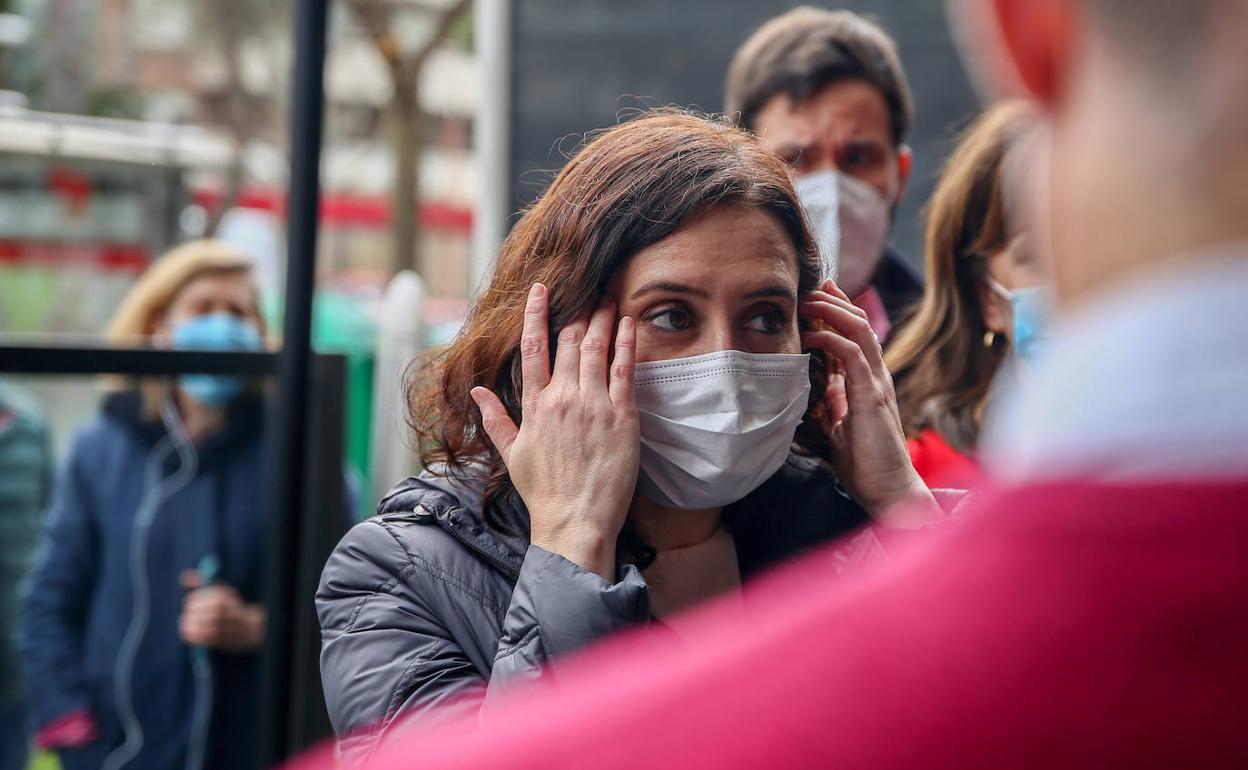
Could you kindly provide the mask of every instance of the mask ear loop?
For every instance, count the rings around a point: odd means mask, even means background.
[[[986,273],[981,277],[987,287],[1000,297],[1009,302],[1013,303],[1013,292],[1007,289],[990,275]]]
[[[1010,304],[1012,310],[1014,299],[1014,293],[1007,289],[989,274],[985,263],[981,263],[981,267],[977,271],[979,280],[993,293]],[[1003,335],[991,330],[986,330],[983,337],[983,345],[990,351],[999,356],[1004,356],[1010,346],[1009,340]]]

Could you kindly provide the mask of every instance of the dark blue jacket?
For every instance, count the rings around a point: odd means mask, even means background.
[[[159,422],[142,418],[137,392],[108,397],[101,415],[78,432],[60,472],[28,593],[20,642],[32,716],[36,729],[72,711],[88,707],[103,736],[88,748],[61,753],[65,767],[97,767],[124,736],[114,696],[114,668],[133,607],[129,556],[135,516],[145,492],[144,471],[149,454],[165,433]],[[127,770],[181,768],[190,732],[195,691],[188,648],[178,636],[178,622],[185,593],[178,580],[182,570],[195,568],[206,554],[215,553],[220,560],[219,581],[235,587],[247,602],[258,602],[263,588],[267,507],[261,407],[248,399],[235,404],[225,429],[198,446],[198,473],[157,510],[148,541],[146,579],[151,591],[151,617],[129,682],[146,745]],[[254,755],[258,654],[212,653],[215,705],[205,768],[246,768]],[[179,465],[174,453],[162,472],[168,477]]]
[[[0,380],[0,713],[20,703],[21,693],[18,656],[14,647],[16,631],[21,614],[19,589],[29,570],[37,543],[52,483],[52,452],[47,422],[37,403],[24,391]]]

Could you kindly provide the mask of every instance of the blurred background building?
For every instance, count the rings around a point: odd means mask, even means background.
[[[434,341],[449,337],[516,212],[533,199],[585,134],[648,106],[676,104],[716,111],[721,105],[723,76],[733,51],[758,24],[798,2],[739,0],[692,2],[580,0],[441,0],[342,0],[334,6],[326,79],[327,112],[318,290],[326,322],[318,324],[318,343],[348,347],[371,335],[385,285],[401,269],[419,274],[428,295],[425,324]],[[292,0],[0,0],[0,331],[97,335],[128,284],[157,254],[176,242],[210,233],[237,243],[255,255],[269,297],[281,294]],[[953,132],[975,103],[951,44],[940,4],[915,0],[862,0],[837,4],[876,16],[896,35],[916,99],[915,174],[893,232],[902,253],[920,262],[921,210]]]

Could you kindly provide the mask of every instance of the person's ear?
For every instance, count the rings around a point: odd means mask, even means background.
[[[1012,327],[1012,310],[1008,302],[996,292],[983,280],[978,280],[976,284],[982,322],[987,330],[1009,338]]]
[[[897,148],[898,186],[895,203],[899,202],[903,199],[908,186],[908,181],[910,177],[913,165],[913,152],[909,145],[902,143]]]
[[[1071,63],[1076,33],[1078,11],[1071,0],[990,0],[990,23],[998,30],[1003,53],[1012,64],[1020,85],[1028,96],[1048,109],[1060,103]]]

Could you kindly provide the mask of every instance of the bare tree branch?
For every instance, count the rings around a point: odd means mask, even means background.
[[[386,64],[391,77],[392,97],[386,111],[392,125],[390,133],[396,166],[391,219],[394,269],[420,269],[417,247],[420,238],[417,208],[419,200],[420,172],[419,167],[425,115],[420,103],[420,76],[430,57],[449,35],[458,19],[470,6],[472,0],[457,0],[446,8],[437,10],[438,16],[433,31],[418,50],[405,52],[393,31],[396,6],[387,0],[344,0]]]
[[[444,41],[448,37],[456,22],[471,4],[471,0],[456,0],[453,5],[445,10],[433,32],[425,44],[415,55],[411,60],[412,68],[419,71],[431,55]]]

